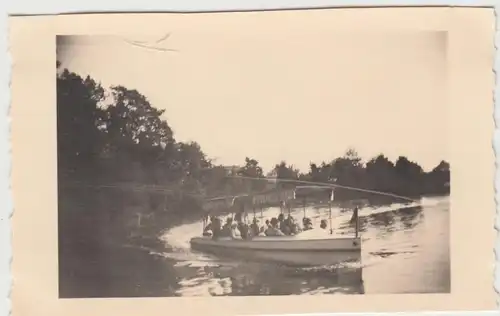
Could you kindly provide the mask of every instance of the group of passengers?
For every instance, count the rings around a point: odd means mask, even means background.
[[[203,235],[215,238],[224,237],[230,237],[238,239],[250,239],[256,236],[286,236],[295,235],[303,231],[309,230],[313,228],[312,222],[310,218],[304,217],[302,223],[302,228],[290,214],[285,218],[285,216],[282,212],[278,217],[274,217],[269,220],[266,220],[264,225],[259,225],[259,220],[254,217],[252,222],[249,226],[243,219],[243,212],[240,212],[235,215],[234,219],[231,217],[227,218],[225,224],[222,225],[220,218],[214,216],[210,216],[210,222],[205,227]],[[322,220],[320,227],[325,229],[326,225]]]

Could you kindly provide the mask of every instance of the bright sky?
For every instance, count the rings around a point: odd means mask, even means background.
[[[160,52],[131,45],[119,37],[77,36],[67,37],[58,44],[58,59],[63,66],[84,76],[88,74],[105,86],[118,85],[136,89],[147,97],[156,108],[166,109],[165,117],[179,141],[196,140],[208,156],[217,158],[217,163],[230,165],[243,163],[246,156],[257,159],[267,171],[283,159],[304,171],[311,162],[328,161],[343,154],[348,147],[354,147],[365,160],[383,152],[392,160],[403,154],[430,170],[443,159],[449,160],[447,147],[446,68],[446,38],[443,33],[349,32],[336,30],[325,23],[305,23],[301,29],[283,20],[279,25],[260,28],[244,22],[240,25],[208,24],[184,24],[176,26],[168,39],[158,46],[178,50],[174,52]],[[150,41],[160,38],[165,34],[153,34],[130,39]]]

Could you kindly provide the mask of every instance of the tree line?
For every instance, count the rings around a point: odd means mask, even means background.
[[[146,97],[136,90],[121,86],[104,87],[90,76],[84,77],[62,68],[57,64],[57,126],[59,205],[60,236],[81,236],[78,240],[89,239],[128,240],[136,236],[157,235],[165,228],[201,211],[201,200],[206,197],[264,191],[269,184],[265,179],[271,176],[281,179],[334,183],[339,185],[393,193],[403,196],[416,197],[429,194],[440,195],[449,193],[450,165],[444,160],[428,173],[417,163],[402,155],[394,163],[382,154],[366,162],[361,159],[354,149],[348,149],[344,155],[327,162],[311,163],[309,170],[301,171],[288,162],[280,161],[272,170],[264,171],[255,157],[247,157],[240,166],[232,168],[218,164],[205,154],[199,143],[177,141],[167,121],[162,117],[165,111],[154,107]],[[336,198],[347,199],[366,198],[366,193],[339,189]],[[279,187],[294,187],[295,183],[277,181]],[[144,185],[153,186],[159,190],[139,190]],[[71,238],[66,237],[59,241],[63,245],[71,242]]]

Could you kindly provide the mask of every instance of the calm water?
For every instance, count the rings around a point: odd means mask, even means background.
[[[179,226],[168,231],[164,237],[169,251],[160,254],[176,273],[174,295],[181,296],[248,295],[281,295],[300,294],[309,295],[333,293],[343,294],[356,293],[434,293],[450,291],[449,227],[449,197],[423,198],[419,203],[393,205],[375,208],[365,208],[360,210],[361,236],[363,243],[361,263],[343,267],[321,267],[304,269],[286,268],[273,265],[222,259],[190,250],[189,239],[200,234],[202,227],[201,222]],[[333,209],[333,227],[338,227],[334,234],[343,235],[355,234],[353,230],[347,223],[352,213],[342,213],[340,209]],[[328,208],[310,208],[306,211],[318,228],[320,219],[328,219]],[[264,218],[276,217],[280,210],[271,208],[264,212]],[[302,208],[292,213],[297,219],[302,219]]]

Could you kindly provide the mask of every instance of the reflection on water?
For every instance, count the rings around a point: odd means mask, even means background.
[[[178,281],[180,287],[175,294],[179,296],[237,295],[280,295],[303,294],[334,293],[362,293],[361,270],[357,268],[343,269],[342,273],[332,270],[324,270],[319,273],[312,271],[301,271],[294,269],[272,265],[268,265],[244,263],[240,263],[236,265],[222,265],[194,268],[190,266],[178,266],[179,274],[183,276]]]
[[[388,206],[361,209],[359,214],[361,236],[363,243],[361,263],[342,267],[323,267],[299,269],[273,265],[232,260],[223,260],[206,254],[190,251],[189,239],[200,234],[202,226],[201,222],[179,226],[168,231],[164,238],[169,251],[161,255],[165,260],[165,264],[172,265],[176,275],[173,295],[180,296],[249,295],[333,294],[390,293],[427,293],[450,292],[449,247],[449,198],[423,198],[419,203],[407,204],[395,204]],[[333,219],[334,234],[341,236],[354,234],[354,227],[349,221],[351,214],[334,208]],[[312,208],[307,210],[316,228],[321,220],[328,218],[328,208]],[[279,209],[270,209],[264,212],[265,219],[279,214]],[[301,219],[302,210],[296,210],[292,215]]]

